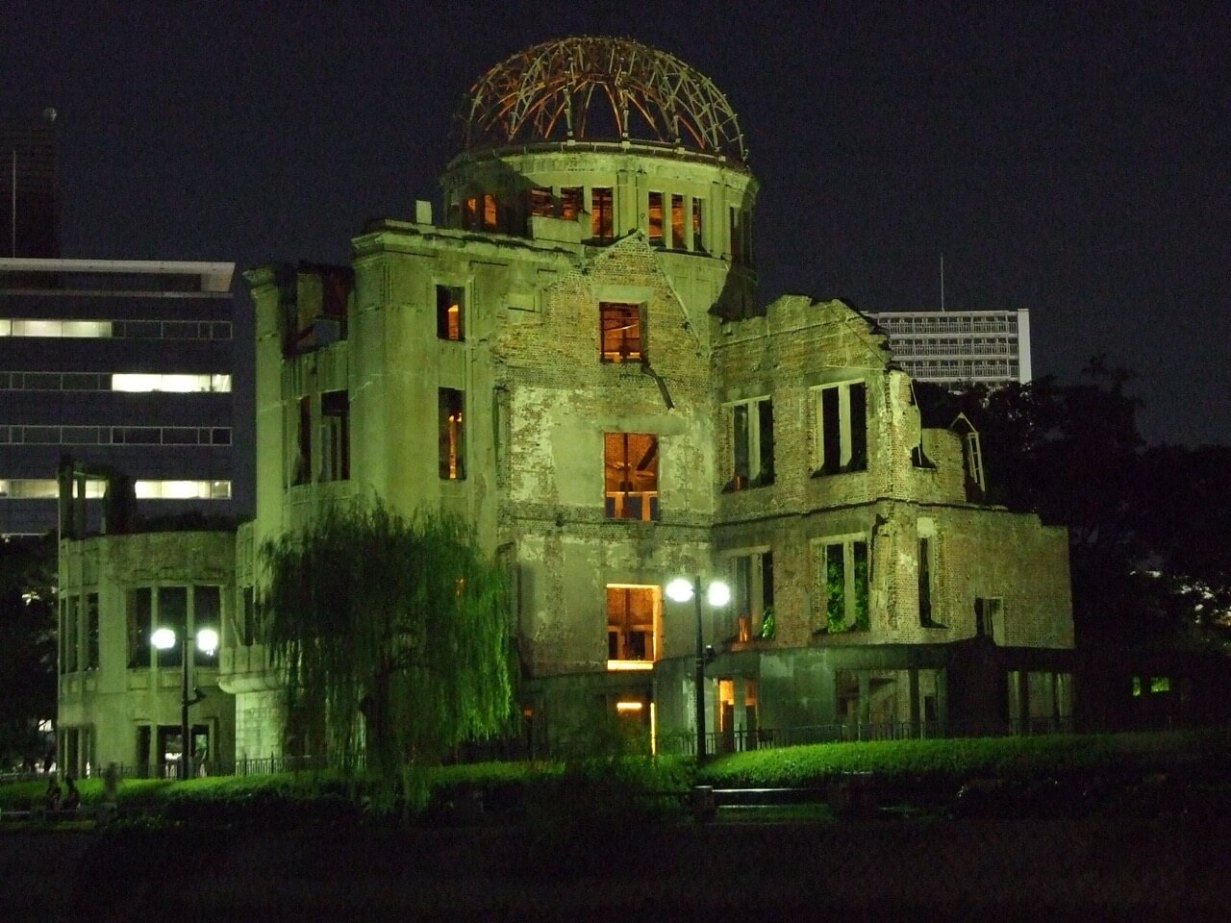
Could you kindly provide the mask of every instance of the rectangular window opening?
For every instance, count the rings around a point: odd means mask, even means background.
[[[866,386],[864,382],[849,382],[816,388],[815,408],[818,420],[815,447],[815,476],[867,470],[867,407]]]
[[[661,596],[658,586],[638,586],[608,585],[606,589],[607,605],[608,670],[647,669],[662,656],[661,645]]]
[[[641,305],[610,302],[601,302],[599,306],[600,322],[600,355],[602,361],[611,362],[644,361],[645,357],[642,340]]]
[[[868,543],[861,538],[820,543],[817,547],[818,566],[818,581],[821,592],[820,609],[824,614],[824,623],[817,629],[817,633],[839,633],[851,631],[865,631],[870,628],[869,595],[870,576]]]
[[[461,390],[442,388],[438,392],[439,420],[439,474],[441,479],[450,480],[461,480],[465,479],[464,457],[465,453],[463,421],[464,394]]]
[[[664,242],[664,219],[663,192],[650,192],[648,196],[648,233],[649,241],[652,246],[662,246]]]
[[[628,519],[653,522],[659,518],[659,498],[658,489],[659,467],[658,439],[654,435],[633,433],[606,433],[604,439],[605,487],[606,517],[610,519]]]
[[[436,307],[437,337],[443,340],[459,342],[464,341],[464,289],[460,287],[441,285],[436,285]]]
[[[730,427],[732,475],[726,486],[727,491],[736,491],[768,485],[774,483],[774,451],[772,399],[763,397],[737,403],[730,405]]]
[[[609,187],[596,187],[591,190],[591,228],[592,238],[597,241],[606,242],[614,239],[614,206],[613,190]]]
[[[347,391],[328,391],[321,395],[322,421],[321,425],[322,439],[322,460],[321,481],[347,480],[350,478],[349,457],[349,403]]]
[[[685,222],[684,195],[671,195],[671,247],[676,250],[685,248]]]

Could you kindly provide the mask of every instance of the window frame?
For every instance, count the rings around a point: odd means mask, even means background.
[[[869,388],[865,379],[853,379],[813,386],[810,390],[814,420],[812,444],[812,476],[827,476],[868,470],[869,456],[868,446],[869,402]],[[836,462],[830,455],[826,447],[836,447]],[[836,416],[836,421],[825,408],[830,403]],[[851,418],[857,412],[861,420]]]
[[[603,482],[605,518],[611,520],[653,522],[659,519],[661,484],[661,440],[657,434],[614,431],[603,433]],[[641,457],[638,461],[632,453],[630,438],[649,440],[644,451],[638,451]],[[640,489],[633,489],[635,471],[644,480],[649,478],[649,485]],[[653,459],[648,467],[640,466],[646,459]]]
[[[772,485],[775,479],[773,407],[772,394],[725,403],[729,447],[728,460],[730,475],[724,490],[734,492]]]
[[[648,360],[644,333],[645,327],[644,305],[639,303],[599,301],[599,356],[601,362],[615,364],[633,362],[644,363]],[[635,336],[630,336],[624,331],[635,330]],[[634,324],[624,323],[632,319]]]

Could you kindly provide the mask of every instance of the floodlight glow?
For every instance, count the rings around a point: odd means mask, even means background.
[[[720,580],[715,580],[708,585],[707,592],[707,600],[710,606],[715,607],[722,607],[727,605],[731,598],[731,594],[730,587],[724,582]]]
[[[155,630],[152,634],[150,640],[154,647],[160,650],[167,650],[173,647],[176,643],[176,635],[173,629],[163,627]]]
[[[680,577],[672,580],[665,586],[665,591],[669,599],[680,603],[692,601],[694,592],[692,582],[686,578]]]
[[[199,650],[208,655],[212,655],[218,648],[219,644],[219,637],[216,630],[209,628],[203,628],[198,632],[196,640],[197,646]]]

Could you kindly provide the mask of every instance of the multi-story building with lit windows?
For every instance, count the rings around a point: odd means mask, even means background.
[[[888,343],[896,363],[914,379],[951,387],[975,384],[998,385],[1012,382],[1027,383],[1032,379],[1029,310],[1025,309],[1009,310],[949,311],[888,311],[867,313],[888,337]]]
[[[126,478],[138,515],[148,518],[194,511],[228,517],[232,512],[234,406],[233,402],[233,263],[74,260],[0,257],[0,534],[44,533],[57,527],[58,472],[66,461],[89,478],[81,480],[88,495],[103,496],[105,481],[94,476],[112,473]],[[93,505],[96,525],[102,504]]]

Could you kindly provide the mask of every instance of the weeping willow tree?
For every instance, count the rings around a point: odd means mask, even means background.
[[[352,775],[360,766],[376,793],[386,796],[400,794],[409,807],[426,798],[423,770],[460,742],[494,734],[504,728],[511,700],[507,634],[507,583],[498,565],[481,554],[471,528],[455,517],[427,513],[406,520],[377,502],[329,512],[304,530],[264,544],[261,554],[268,578],[260,606],[273,660],[285,673],[288,716],[308,714],[323,726],[330,759]]]

